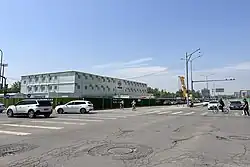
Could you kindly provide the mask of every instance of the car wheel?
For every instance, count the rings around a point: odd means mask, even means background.
[[[85,108],[81,108],[80,111],[81,114],[87,113],[86,109]]]
[[[9,117],[13,117],[14,115],[13,110],[9,109],[7,111],[7,116]]]
[[[29,110],[28,113],[28,117],[31,118],[35,118],[36,115],[35,114],[34,110]]]
[[[63,114],[64,112],[65,111],[61,108],[60,107],[57,111],[58,114]]]
[[[45,113],[44,116],[45,118],[49,118],[51,114],[52,113]]]

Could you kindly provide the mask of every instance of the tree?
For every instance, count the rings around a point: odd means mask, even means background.
[[[22,82],[18,81],[16,82],[15,82],[12,84],[10,90],[9,88],[9,92],[17,93],[20,92],[21,88],[21,83]]]

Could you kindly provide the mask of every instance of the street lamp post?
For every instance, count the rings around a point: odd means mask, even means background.
[[[186,70],[186,81],[187,89],[186,96],[187,94],[186,100],[187,98],[186,103],[187,101],[187,106],[189,106],[189,76],[188,71],[189,67],[188,69],[188,64],[193,54],[194,54],[199,51],[200,51],[200,48],[198,49],[193,52],[189,54],[186,52],[185,58]]]
[[[200,56],[194,57],[194,58],[190,60],[190,69],[191,75],[190,73],[191,79],[191,88],[192,94],[194,90],[193,85],[193,61],[198,58],[202,57],[202,55],[198,55]]]
[[[208,81],[208,77],[216,74],[214,74],[213,72],[213,74],[205,75],[200,75],[204,77],[205,77],[206,83],[206,87],[208,91],[209,88]]]

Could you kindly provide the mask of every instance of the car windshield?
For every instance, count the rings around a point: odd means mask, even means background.
[[[41,100],[37,102],[40,104],[38,105],[43,106],[51,106],[52,105],[50,101],[43,100]]]
[[[212,104],[219,103],[216,101],[211,101],[208,103]]]
[[[88,101],[87,103],[89,104],[93,104],[92,103]]]

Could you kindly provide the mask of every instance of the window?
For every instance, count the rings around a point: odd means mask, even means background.
[[[42,82],[45,82],[46,78],[44,75],[42,78]]]
[[[77,85],[77,89],[80,89],[80,85]]]
[[[29,81],[30,82],[32,82],[32,78],[30,76]]]
[[[37,77],[35,77],[35,81],[38,82],[39,78]]]
[[[89,87],[85,86],[85,90],[87,90],[87,88]]]
[[[57,90],[57,86],[54,86],[54,89]]]
[[[86,102],[74,102],[75,105],[79,105],[86,104]]]
[[[78,79],[80,79],[81,78],[79,74],[78,75]]]
[[[38,87],[36,85],[35,87],[35,91],[38,91]]]
[[[41,91],[44,91],[45,90],[45,86],[41,86]]]
[[[70,102],[65,105],[74,105],[74,102]]]
[[[54,76],[55,81],[57,78],[57,76]]]
[[[52,86],[50,84],[48,87],[49,90],[52,90]]]
[[[24,79],[23,84],[26,84],[26,80],[25,81]]]
[[[37,101],[39,105],[40,106],[52,106],[51,102],[48,100],[39,100]]]

